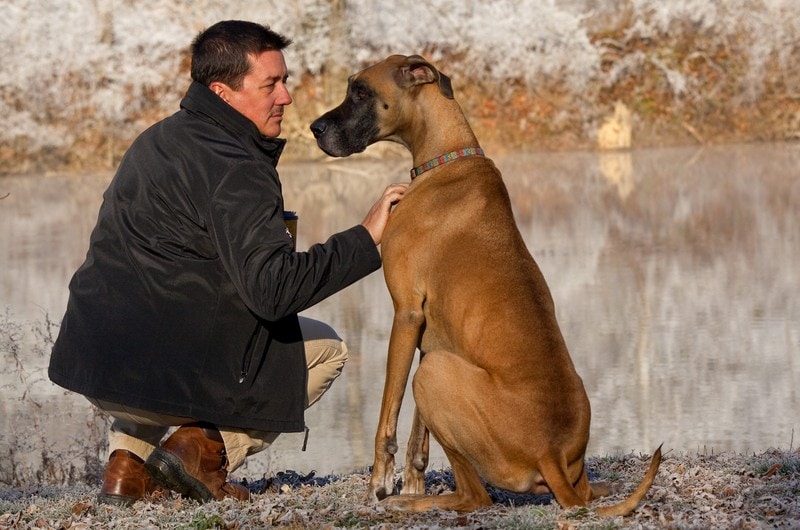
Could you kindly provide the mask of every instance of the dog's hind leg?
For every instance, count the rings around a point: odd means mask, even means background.
[[[575,506],[584,506],[592,499],[592,490],[586,474],[585,468],[581,471],[581,475],[577,483],[573,485],[568,478],[566,472],[567,465],[565,459],[561,457],[552,456],[539,461],[539,470],[541,474],[546,482],[548,487],[562,508],[569,508]]]

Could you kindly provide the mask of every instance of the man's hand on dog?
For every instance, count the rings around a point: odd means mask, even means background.
[[[377,202],[372,206],[361,224],[368,230],[376,245],[379,245],[393,205],[401,200],[408,186],[408,183],[395,183],[387,187]]]

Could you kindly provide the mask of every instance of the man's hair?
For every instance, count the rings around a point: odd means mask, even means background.
[[[219,22],[198,34],[191,46],[191,79],[207,86],[216,81],[224,83],[236,91],[240,89],[244,78],[250,70],[250,55],[258,55],[269,50],[282,50],[291,44],[291,40],[271,30],[268,26],[246,21],[230,20]]]

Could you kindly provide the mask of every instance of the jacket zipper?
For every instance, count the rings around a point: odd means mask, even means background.
[[[260,324],[256,324],[256,328],[250,338],[247,347],[242,363],[239,380],[240,384],[244,383],[249,373],[249,370],[255,348],[259,342],[262,331],[262,327]]]

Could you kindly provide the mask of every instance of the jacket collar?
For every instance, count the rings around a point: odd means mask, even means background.
[[[193,81],[179,106],[193,114],[201,115],[201,119],[212,122],[223,128],[242,141],[249,150],[254,148],[270,158],[273,164],[276,165],[286,143],[286,139],[266,137],[261,134],[255,124],[219,97],[213,91],[203,84]]]

